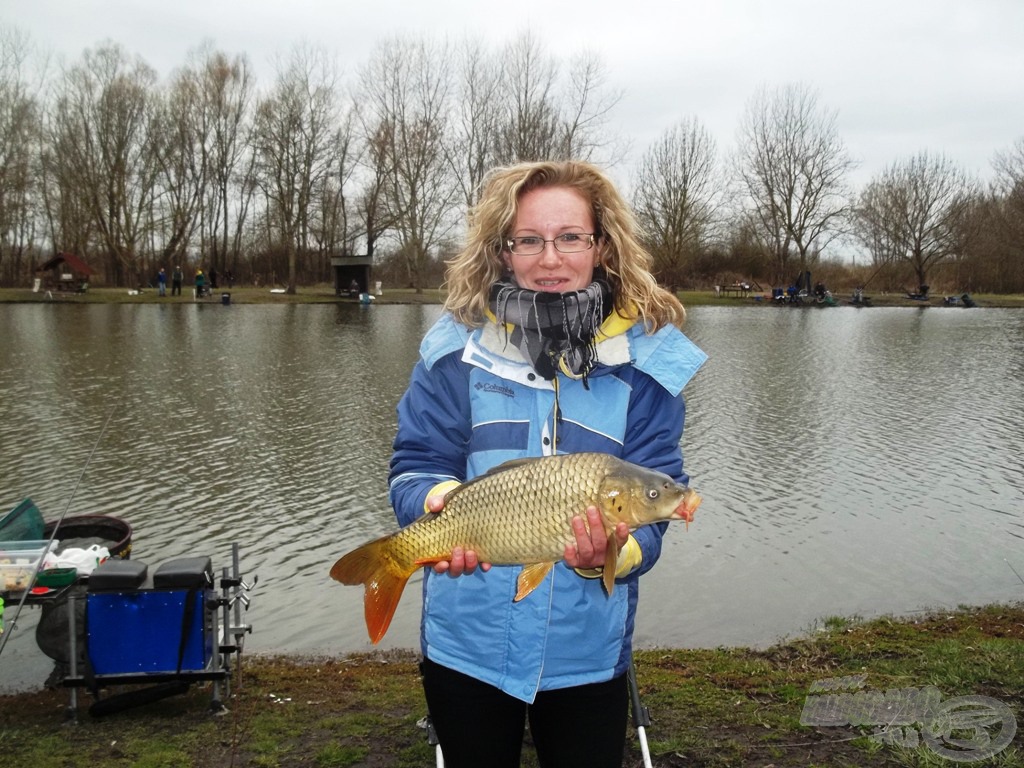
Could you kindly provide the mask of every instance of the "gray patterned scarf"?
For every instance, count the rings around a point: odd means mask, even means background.
[[[611,288],[605,280],[598,278],[585,289],[566,293],[539,292],[520,288],[513,279],[498,281],[491,287],[489,307],[500,323],[514,326],[508,338],[533,365],[536,371],[545,379],[553,380],[560,367],[587,385],[587,377],[596,364],[596,332],[613,307]]]

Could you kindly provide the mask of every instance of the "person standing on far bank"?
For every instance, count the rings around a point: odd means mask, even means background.
[[[389,477],[389,496],[401,526],[443,507],[444,493],[508,460],[587,451],[605,452],[687,482],[680,445],[685,411],[681,390],[707,358],[680,330],[685,314],[677,297],[658,286],[650,271],[652,260],[639,241],[631,210],[605,175],[592,164],[548,161],[495,169],[486,177],[479,200],[470,213],[465,246],[447,265],[445,311],[425,336],[409,387],[398,405],[398,425]],[[652,568],[660,555],[665,523],[630,531],[623,523],[612,533],[619,555],[615,590],[607,596],[600,579],[608,539],[593,506],[573,520],[575,543],[529,597],[513,602],[520,566],[491,566],[461,548],[425,572],[421,636],[424,692],[447,766],[518,767],[526,720],[543,768],[616,768],[622,764],[628,707],[627,679],[640,576]]]
[[[172,273],[172,283],[171,294],[172,296],[176,295],[180,296],[182,287],[183,277],[183,272],[180,266],[175,266],[175,267]]]

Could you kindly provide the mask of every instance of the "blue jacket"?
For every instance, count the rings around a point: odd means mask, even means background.
[[[390,498],[401,526],[405,526],[424,513],[424,501],[434,486],[447,480],[466,481],[509,459],[586,451],[605,452],[685,481],[680,444],[684,415],[681,390],[707,357],[674,326],[648,336],[639,324],[614,314],[604,322],[597,346],[599,363],[588,379],[589,387],[560,373],[554,383],[540,378],[495,322],[471,331],[445,313],[425,336],[409,387],[398,406],[399,423],[390,472]],[[599,579],[586,579],[561,561],[529,597],[513,603],[520,566],[496,566],[456,578],[425,571],[421,650],[432,661],[487,682],[528,703],[541,691],[609,680],[625,671],[629,664],[639,576],[651,568],[659,556],[665,524],[642,527],[633,534],[642,556],[639,566],[619,580],[611,598],[606,595]]]

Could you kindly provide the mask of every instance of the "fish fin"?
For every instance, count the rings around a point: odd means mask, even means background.
[[[528,596],[531,592],[535,590],[551,570],[554,564],[553,562],[542,562],[524,565],[517,581],[518,590],[513,602],[517,602]]]
[[[450,560],[450,555],[446,557],[431,557],[418,559],[414,561],[416,566],[431,566],[443,560]]]
[[[521,458],[508,460],[487,470],[483,475],[490,475],[497,474],[517,467],[521,467],[538,462],[538,457],[528,457],[526,458]]]
[[[605,556],[605,560],[603,568],[603,582],[607,595],[610,597],[614,589],[614,584],[617,565],[618,547],[614,532],[608,536]]]
[[[370,640],[376,645],[387,631],[408,580],[416,568],[415,564],[404,566],[395,560],[388,551],[389,536],[364,545],[344,556],[335,563],[330,572],[331,577],[345,585],[364,584],[364,616]]]

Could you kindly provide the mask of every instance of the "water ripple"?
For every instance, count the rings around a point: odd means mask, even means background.
[[[1024,532],[1024,312],[1008,311],[698,308],[691,310],[687,331],[711,358],[686,390],[688,418],[683,447],[688,471],[704,502],[691,529],[669,528],[660,565],[644,578],[637,639],[640,645],[762,644],[805,629],[823,615],[915,610],[919,608],[1021,598],[1021,586],[1003,560],[1024,571],[1020,545]],[[249,645],[256,650],[334,652],[366,649],[360,590],[333,584],[327,571],[336,558],[358,544],[395,529],[385,484],[398,404],[423,334],[439,313],[436,307],[91,306],[2,305],[0,323],[7,335],[0,356],[0,508],[31,495],[51,520],[62,512],[90,453],[96,448],[68,514],[109,513],[127,518],[136,529],[133,557],[152,564],[190,553],[209,554],[218,568],[227,565],[232,542],[239,542],[244,570],[261,576],[248,619],[256,628]],[[417,645],[417,587],[410,586],[384,646]]]

